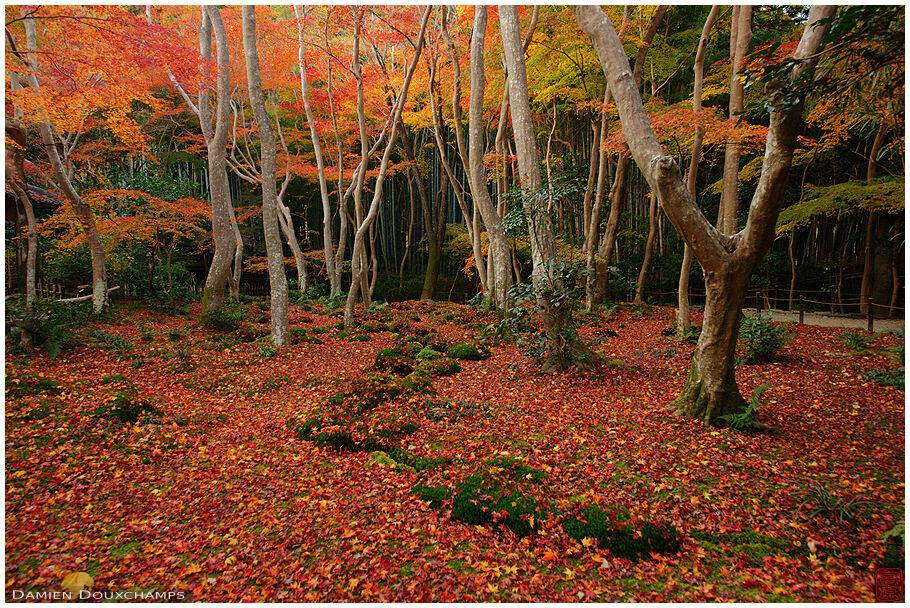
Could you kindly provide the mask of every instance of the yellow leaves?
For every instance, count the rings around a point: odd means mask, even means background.
[[[94,583],[93,578],[85,572],[69,572],[63,579],[60,586],[67,592],[74,596],[79,594],[86,586],[91,587]]]
[[[574,580],[575,576],[575,570],[567,567],[564,569],[563,576],[564,580]]]
[[[553,562],[558,560],[558,557],[551,547],[547,547],[544,553],[543,560]]]

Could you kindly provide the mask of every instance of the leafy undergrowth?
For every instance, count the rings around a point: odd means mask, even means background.
[[[513,346],[492,346],[489,359],[447,357],[485,348],[475,342],[491,316],[454,304],[407,303],[376,309],[354,332],[340,329],[337,311],[293,308],[294,345],[275,354],[265,343],[267,316],[260,308],[246,307],[247,320],[233,333],[199,328],[197,305],[189,316],[172,317],[140,309],[116,311],[77,347],[56,357],[6,358],[6,598],[14,590],[56,590],[68,572],[88,571],[97,590],[184,591],[189,599],[212,601],[679,601],[736,600],[868,601],[874,598],[873,572],[885,555],[883,535],[904,517],[904,392],[863,378],[871,370],[897,368],[888,350],[900,342],[893,336],[875,336],[868,351],[846,352],[836,329],[798,326],[783,353],[769,362],[736,368],[743,394],[769,383],[757,420],[780,429],[774,435],[743,435],[676,418],[664,408],[681,386],[694,345],[670,337],[671,309],[625,310],[586,316],[582,335],[607,338],[599,347],[611,364],[591,373],[537,374]],[[347,432],[351,444],[329,438]]]

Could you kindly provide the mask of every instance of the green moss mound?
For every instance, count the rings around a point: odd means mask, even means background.
[[[490,357],[490,351],[485,346],[474,343],[461,343],[450,346],[446,352],[447,356],[453,359],[469,361],[474,361],[486,359]]]
[[[638,525],[631,522],[628,512],[623,509],[605,509],[592,505],[582,509],[577,516],[567,519],[562,526],[569,537],[579,541],[585,538],[595,539],[600,548],[609,550],[612,555],[634,561],[644,558],[652,554],[673,553],[678,551],[681,543],[679,533],[673,526],[660,522],[642,522]]]
[[[532,496],[524,493],[518,488],[495,475],[484,472],[478,472],[466,478],[456,486],[452,509],[453,518],[468,524],[508,529],[518,537],[525,537],[539,531],[541,523],[548,516],[548,508]]]

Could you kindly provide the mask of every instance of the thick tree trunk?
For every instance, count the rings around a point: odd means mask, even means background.
[[[725,423],[720,417],[740,412],[747,405],[736,384],[734,359],[746,289],[753,268],[742,268],[730,263],[726,268],[706,273],[705,280],[707,293],[702,331],[686,383],[680,395],[669,405],[680,415],[700,420],[707,424],[721,426]]]
[[[658,209],[657,208],[657,195],[652,191],[649,209],[649,231],[645,247],[644,259],[636,283],[636,290],[633,302],[636,305],[641,305],[644,301],[643,295],[644,291],[644,286],[649,270],[656,231]]]
[[[258,128],[261,145],[262,183],[263,193],[262,214],[270,283],[271,325],[271,340],[278,348],[290,345],[288,310],[288,287],[285,272],[284,257],[278,218],[276,175],[276,164],[277,144],[265,103],[262,88],[256,36],[255,6],[245,5],[242,9],[243,45],[246,64],[249,97]]]
[[[657,193],[664,210],[705,270],[707,296],[704,324],[686,386],[673,405],[679,413],[716,425],[723,424],[722,416],[740,411],[746,404],[736,387],[733,362],[745,292],[751,273],[770,248],[778,215],[782,205],[803,108],[802,102],[783,105],[778,94],[815,65],[822,40],[829,26],[825,21],[834,14],[836,6],[814,6],[810,9],[808,22],[794,55],[792,72],[769,88],[772,108],[763,166],[752,200],[745,229],[734,236],[725,235],[711,225],[697,207],[674,160],[664,152],[653,132],[621,43],[606,15],[598,7],[573,5],[572,9],[582,30],[591,38],[614,96],[623,129],[635,160],[650,185]]]
[[[101,313],[109,307],[106,271],[105,254],[103,246],[92,211],[75,190],[70,180],[56,147],[51,123],[42,121],[39,125],[39,131],[57,182],[71,206],[84,232],[91,256],[92,272],[92,305],[95,313]],[[27,57],[32,71],[28,76],[29,85],[35,89],[39,89],[37,51],[37,31],[34,21],[27,17],[24,21],[28,53]]]
[[[494,206],[488,190],[483,164],[483,159],[485,148],[483,138],[483,98],[485,86],[484,59],[484,43],[487,19],[487,6],[478,6],[475,10],[475,17],[471,43],[471,93],[469,112],[469,128],[468,173],[473,202],[482,215],[489,240],[489,255],[492,262],[492,276],[488,275],[485,295],[493,302],[499,314],[503,314],[509,307],[508,292],[512,284],[511,253],[501,217]]]
[[[533,281],[547,339],[548,353],[543,366],[543,370],[561,370],[576,366],[590,365],[595,358],[588,348],[578,340],[571,314],[572,303],[566,295],[564,286],[557,277],[559,261],[552,224],[545,205],[538,195],[541,184],[540,171],[528,94],[526,70],[518,23],[516,6],[500,6],[500,24],[509,77],[511,115],[519,167],[519,181],[523,194],[522,199],[528,224],[533,266]]]
[[[212,212],[212,225],[214,245],[214,253],[203,290],[202,312],[206,313],[220,306],[224,302],[225,290],[231,274],[231,264],[237,254],[237,238],[231,220],[233,212],[228,181],[226,151],[228,132],[229,106],[231,95],[229,76],[230,65],[227,35],[219,8],[211,5],[204,7],[205,16],[199,35],[204,57],[211,57],[211,37],[214,33],[217,50],[218,73],[214,131],[211,131],[208,108],[200,105],[200,123],[208,124],[207,154]]]

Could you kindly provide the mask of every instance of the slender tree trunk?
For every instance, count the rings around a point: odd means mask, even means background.
[[[633,302],[636,306],[643,304],[643,298],[644,286],[649,270],[652,254],[653,246],[657,229],[657,216],[658,214],[656,193],[652,191],[649,209],[649,233],[646,241],[644,259],[637,279],[635,296]]]
[[[606,297],[609,273],[609,266],[615,245],[622,205],[625,197],[625,189],[629,157],[625,154],[620,154],[611,191],[611,203],[610,212],[604,234],[598,248],[598,256],[601,258],[597,265],[594,301],[588,305],[592,310],[595,303],[603,302]],[[631,75],[637,88],[641,85],[643,71],[648,50],[668,7],[662,4],[655,12],[649,21],[649,25],[638,51]],[[627,18],[624,12],[624,26]]]
[[[374,190],[374,194],[368,213],[356,230],[354,241],[352,263],[352,282],[347,298],[344,313],[344,323],[347,328],[352,327],[354,322],[353,312],[358,292],[364,291],[364,296],[368,297],[368,292],[360,287],[365,277],[365,270],[362,264],[354,264],[364,254],[364,239],[378,212],[382,200],[383,186],[387,173],[390,157],[398,136],[398,129],[409,86],[424,46],[426,29],[432,7],[426,9],[422,19],[420,32],[412,62],[409,66],[397,100],[392,110],[392,115],[390,120],[391,128],[386,147],[381,160]],[[361,80],[358,103],[362,115],[362,78]],[[361,177],[366,174],[366,159],[364,154]],[[357,52],[355,51],[355,66],[357,62]],[[355,36],[355,50],[357,44],[357,36]],[[355,72],[359,73],[359,67]]]
[[[106,271],[105,254],[103,246],[92,211],[75,190],[67,174],[56,147],[51,124],[45,121],[39,123],[39,132],[58,185],[66,197],[85,234],[91,257],[92,269],[92,305],[95,313],[101,313],[109,307]],[[31,72],[28,76],[29,87],[39,89],[37,51],[37,29],[32,18],[26,18],[24,22],[26,37],[27,56]]]
[[[734,119],[743,112],[744,102],[744,80],[741,72],[752,36],[752,7],[748,5],[734,6],[731,37],[731,71],[729,113],[730,119]],[[742,143],[738,136],[732,136],[726,143],[721,199],[718,227],[724,234],[731,235],[738,231],[738,183],[739,163]]]
[[[30,310],[33,303],[37,297],[36,292],[36,267],[38,244],[38,235],[33,205],[27,191],[27,183],[24,171],[25,150],[27,145],[27,129],[17,120],[8,120],[5,126],[7,136],[6,157],[7,182],[13,191],[19,206],[25,218],[27,234],[26,242],[25,271],[25,280],[26,308]],[[23,329],[22,338],[24,344],[30,341],[31,334]],[[11,79],[18,83],[18,76],[13,74]]]
[[[543,365],[544,370],[563,370],[575,365],[584,366],[592,363],[593,354],[577,337],[571,314],[571,303],[565,292],[565,288],[557,276],[559,263],[552,223],[544,203],[538,196],[541,184],[540,171],[528,94],[526,70],[518,23],[517,7],[513,6],[500,6],[500,26],[509,75],[511,116],[518,160],[523,204],[528,223],[532,254],[534,283],[548,345],[547,358]]]
[[[791,228],[789,237],[788,254],[790,263],[791,275],[788,296],[788,309],[792,311],[794,308],[794,297],[797,272],[797,265],[795,255],[795,228]]]
[[[204,6],[205,15],[199,34],[203,57],[211,57],[211,38],[213,33],[217,47],[217,64],[218,68],[215,125],[212,132],[206,94],[206,106],[200,101],[200,122],[208,126],[207,153],[209,176],[209,185],[212,207],[212,224],[214,247],[212,260],[203,290],[202,312],[206,313],[220,306],[224,300],[225,288],[231,274],[231,263],[236,260],[239,242],[231,220],[233,213],[228,180],[226,152],[228,133],[229,105],[231,97],[229,74],[230,69],[228,39],[220,11],[215,5]]]
[[[586,310],[591,313],[598,300],[597,293],[598,264],[596,258],[600,221],[600,214],[605,191],[608,169],[608,153],[602,149],[608,135],[607,110],[606,106],[611,102],[612,96],[607,85],[604,95],[600,126],[596,131],[600,141],[596,142],[597,158],[597,179],[593,205],[588,219],[585,237],[584,250],[586,254],[586,274],[585,278],[586,290]]]
[[[323,234],[326,269],[330,284],[330,293],[333,295],[341,292],[340,273],[336,272],[334,255],[332,250],[333,238],[331,205],[329,198],[325,168],[325,164],[319,136],[316,130],[316,125],[310,103],[309,91],[304,54],[304,45],[303,26],[300,7],[295,4],[294,9],[298,26],[298,62],[300,74],[301,92],[312,144],[317,165],[317,170],[323,213]]]
[[[873,292],[874,284],[875,234],[877,234],[878,214],[874,211],[869,211],[867,215],[865,244],[864,249],[864,264],[860,298],[860,314],[868,314],[868,301]],[[885,141],[886,129],[884,120],[882,119],[868,159],[866,180],[869,184],[877,177],[877,156]]]
[[[282,243],[278,219],[276,173],[277,142],[265,104],[262,88],[256,36],[255,6],[245,5],[242,9],[243,46],[245,56],[250,103],[257,123],[262,150],[261,154],[263,199],[262,208],[265,242],[269,269],[271,316],[271,340],[278,348],[290,345],[288,310],[288,287],[286,278]]]
[[[688,244],[684,242],[684,249],[678,285],[678,307],[676,313],[676,321],[677,331],[680,336],[684,335],[692,329],[689,296],[689,279],[693,257],[691,249]],[[715,4],[706,19],[698,45],[694,67],[693,113],[697,114],[702,108],[704,64],[707,45],[713,26],[721,7]],[[705,130],[701,125],[696,125],[691,160],[687,177],[687,185],[691,198],[696,201],[696,182],[698,167],[700,162]]]
[[[509,307],[509,299],[508,292],[512,284],[511,267],[511,254],[502,219],[494,206],[488,190],[483,165],[483,157],[485,149],[483,138],[483,99],[485,87],[484,58],[484,44],[487,20],[487,6],[476,6],[474,24],[471,41],[471,94],[469,110],[469,128],[468,177],[475,209],[479,209],[486,227],[489,241],[489,256],[492,261],[492,276],[488,275],[485,294],[496,307],[498,314],[503,315]]]
[[[399,287],[403,287],[404,273],[405,268],[409,257],[412,243],[415,219],[415,209],[414,190],[412,180],[410,175],[405,175],[408,184],[409,210],[408,231],[407,229],[405,248],[399,272]]]

